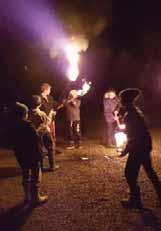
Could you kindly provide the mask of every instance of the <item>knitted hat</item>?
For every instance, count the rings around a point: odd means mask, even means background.
[[[15,102],[17,103],[14,105],[13,111],[14,115],[16,118],[20,118],[21,119],[25,117],[28,112],[28,107],[26,105],[19,102]]]
[[[32,107],[36,107],[40,105],[41,103],[41,97],[38,95],[32,95],[32,100],[31,105]]]

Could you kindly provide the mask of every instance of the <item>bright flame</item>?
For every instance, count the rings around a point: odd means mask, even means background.
[[[69,44],[67,44],[65,48],[66,56],[68,60],[69,64],[69,67],[66,74],[67,74],[68,78],[72,81],[76,81],[76,80],[79,75],[79,69],[80,53],[81,51],[85,51],[88,47],[88,40],[81,36],[77,37],[72,37],[72,38]]]
[[[80,58],[79,55],[80,49],[77,45],[73,44],[68,44],[65,49],[67,58],[70,66],[69,67],[67,71],[67,75],[68,77],[71,81],[75,81],[79,75],[79,70],[78,66]]]
[[[86,93],[90,90],[91,86],[91,82],[84,81],[83,86],[82,84],[82,89],[78,90],[77,93],[79,96],[84,96],[82,95],[88,94]]]
[[[116,146],[118,151],[122,151],[125,147],[127,142],[127,136],[124,132],[120,131],[120,132],[115,133]]]

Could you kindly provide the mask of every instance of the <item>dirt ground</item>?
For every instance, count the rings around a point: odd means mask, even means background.
[[[81,149],[71,150],[62,149],[62,153],[56,156],[57,162],[61,167],[53,173],[43,172],[42,187],[42,191],[48,193],[49,197],[48,202],[43,205],[33,209],[23,205],[23,192],[21,186],[21,172],[11,151],[4,150],[0,150],[0,207],[1,223],[0,230],[15,230],[30,231],[34,230],[38,231],[42,230],[47,231],[112,231],[135,230],[140,231],[161,230],[161,208],[156,206],[157,197],[152,186],[143,170],[140,171],[139,182],[141,187],[142,199],[145,209],[141,212],[127,210],[121,207],[120,200],[128,195],[128,190],[124,175],[124,169],[126,157],[122,159],[118,158],[115,149],[109,149],[100,144],[97,140],[86,140],[83,141]],[[153,166],[161,179],[161,153],[160,138],[161,132],[154,131],[153,134],[153,154],[152,152]]]

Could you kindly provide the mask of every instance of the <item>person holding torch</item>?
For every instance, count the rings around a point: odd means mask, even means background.
[[[78,94],[77,90],[71,90],[69,93],[67,101],[65,103],[67,118],[68,124],[69,140],[69,144],[68,149],[79,148],[80,146],[80,139],[81,135],[80,130],[80,109],[81,101],[79,97],[78,98]]]
[[[138,107],[134,104],[141,94],[141,90],[134,88],[130,88],[122,91],[119,94],[124,113],[124,122],[126,125],[126,132],[128,140],[125,148],[120,155],[120,157],[124,157],[128,154],[125,170],[125,175],[130,191],[130,199],[125,199],[121,201],[123,207],[131,209],[142,209],[143,206],[141,201],[140,192],[140,188],[138,184],[137,185],[137,181],[139,170],[142,165],[148,177],[152,183],[157,194],[161,206],[161,183],[157,175],[152,166],[151,160],[152,142],[151,136],[149,131],[146,125],[143,114]]]

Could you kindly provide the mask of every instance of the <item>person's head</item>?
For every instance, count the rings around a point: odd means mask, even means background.
[[[41,94],[46,95],[46,96],[50,94],[51,92],[51,88],[52,88],[50,84],[46,83],[43,83],[41,86],[40,91],[41,89]]]
[[[13,112],[14,118],[19,120],[23,120],[28,118],[28,107],[26,105],[19,102],[16,102],[15,106],[14,104]]]
[[[123,90],[119,93],[120,101],[121,99],[121,104],[126,107],[128,106],[132,106],[140,96],[142,92],[141,91],[140,89],[136,88],[128,88]]]
[[[37,95],[32,95],[31,105],[31,109],[32,107],[33,109],[41,106],[41,97]]]
[[[75,89],[71,90],[70,90],[69,94],[69,98],[74,98],[74,99],[78,97],[78,95],[77,90],[73,90]]]
[[[104,98],[105,99],[112,99],[116,97],[116,92],[112,89],[108,90],[106,93],[105,91]]]

